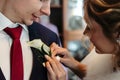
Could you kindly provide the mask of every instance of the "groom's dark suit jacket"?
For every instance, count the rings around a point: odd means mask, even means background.
[[[56,42],[58,45],[60,42],[60,41],[56,34],[42,25],[41,25],[38,23],[34,22],[32,25],[28,26],[29,34],[30,41],[31,40],[36,39],[40,39],[46,44],[49,46],[52,42]],[[42,66],[42,62],[41,61],[45,60],[43,59],[39,59],[38,61],[38,54],[40,54],[40,53],[37,49],[33,48],[31,48],[33,53],[33,66],[30,78],[30,80],[48,80],[47,77],[47,72],[46,68]],[[2,72],[1,67],[0,69],[0,80],[6,80],[3,73]]]

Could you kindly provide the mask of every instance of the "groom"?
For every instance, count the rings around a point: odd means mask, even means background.
[[[38,60],[38,53],[40,53],[39,51],[33,48],[28,47],[26,42],[31,40],[40,38],[41,40],[49,46],[52,42],[56,42],[58,44],[60,43],[59,39],[56,34],[49,30],[43,26],[33,21],[37,18],[42,15],[46,15],[49,16],[50,14],[50,0],[1,0],[0,3],[0,80],[10,80],[11,76],[11,64],[10,59],[11,59],[10,55],[11,51],[11,46],[13,41],[11,37],[3,30],[8,27],[13,28],[17,27],[19,24],[22,28],[22,33],[21,31],[20,41],[22,50],[23,66],[23,79],[21,80],[48,80],[47,77],[47,71],[40,62],[40,60]],[[17,80],[19,80],[18,78]],[[16,68],[17,70],[17,67]]]

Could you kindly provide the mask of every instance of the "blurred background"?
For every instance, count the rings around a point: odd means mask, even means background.
[[[89,54],[89,53],[93,47],[92,43],[91,43],[87,37],[83,35],[83,32],[85,28],[86,24],[83,18],[83,0],[51,0],[51,14],[48,18],[48,16],[44,16],[40,17],[41,18],[37,21],[40,23],[44,25],[48,28],[54,32],[60,37],[61,41],[61,45],[66,48],[70,51],[72,56],[77,60],[80,61],[88,54]],[[78,80],[78,77],[68,69],[68,74],[69,74],[68,78],[70,78],[67,80]]]

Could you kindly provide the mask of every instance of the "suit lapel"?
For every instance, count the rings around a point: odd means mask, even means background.
[[[33,57],[33,65],[32,72],[30,78],[30,80],[42,80],[40,79],[45,80],[47,80],[47,71],[45,67],[44,68],[42,64],[43,61],[42,60],[44,59],[38,60],[38,54],[40,54],[39,50],[38,50],[34,48],[30,48],[32,49]],[[42,37],[38,35],[37,30],[36,32],[37,28],[36,30],[35,28],[35,32],[34,29],[35,26],[33,25],[28,27],[29,33],[29,35],[30,41],[34,39],[42,38]],[[39,61],[42,61],[42,62],[41,62]],[[38,26],[37,25],[37,27],[38,27]]]
[[[53,32],[43,26],[38,23],[35,23],[35,22],[30,26],[28,26],[29,34],[29,36],[30,40],[37,39],[41,39],[45,44],[49,46],[52,42],[57,42],[55,43],[59,44],[59,39],[57,35]],[[42,80],[40,79],[44,80],[48,80],[47,77],[47,69],[44,67],[43,66],[41,62],[42,61],[43,63],[44,59],[45,58],[40,58],[40,60],[38,60],[38,56],[40,53],[37,49],[33,48],[31,48],[33,53],[33,66],[31,75],[30,80]]]
[[[1,69],[0,67],[0,80],[6,80]]]
[[[28,30],[29,30],[29,35],[30,41],[34,39],[39,39],[43,40],[44,39],[44,41],[47,40],[45,37],[43,39],[43,34],[42,36],[40,35],[41,33],[44,34],[44,32],[41,32],[41,29],[38,34],[37,31],[39,29],[35,29],[34,31],[34,26],[30,26]],[[42,63],[45,61],[44,58],[41,58],[41,59],[38,57],[40,53],[41,55],[40,51],[34,48],[31,48],[34,55],[36,55],[37,58],[39,62]],[[41,27],[40,25],[39,27]],[[38,58],[39,58],[40,59],[38,59]]]

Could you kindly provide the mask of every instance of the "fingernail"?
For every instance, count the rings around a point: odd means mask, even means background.
[[[45,62],[44,62],[42,64],[45,68]]]
[[[48,55],[45,55],[46,58],[48,58]]]

